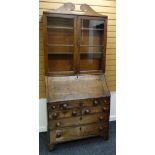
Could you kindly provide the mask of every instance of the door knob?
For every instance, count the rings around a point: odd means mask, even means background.
[[[54,112],[52,116],[54,117],[52,118],[57,118],[58,116],[59,115],[55,112],[55,114]]]

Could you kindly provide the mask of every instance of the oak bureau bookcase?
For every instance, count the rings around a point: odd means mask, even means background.
[[[105,78],[105,72],[107,28],[107,16],[102,16],[98,14],[86,4],[81,5],[82,14],[76,14],[71,12],[74,10],[74,4],[68,3],[52,12],[44,12],[43,15],[44,44],[45,58],[46,90],[48,105],[47,103],[48,115],[48,125],[49,147],[52,150],[55,144],[67,141],[79,139],[94,136],[102,136],[106,140],[108,139],[109,125],[110,101],[110,95]]]

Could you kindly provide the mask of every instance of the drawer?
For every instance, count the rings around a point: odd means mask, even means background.
[[[64,128],[50,131],[50,143],[61,142],[71,140],[76,139],[80,137],[80,127],[67,127],[69,128]]]
[[[106,124],[102,124],[98,123],[100,124],[94,124],[86,125],[81,127],[81,136],[84,137],[96,135],[104,135],[105,131],[109,130],[108,129],[108,123]]]
[[[86,124],[95,123],[102,122],[100,123],[104,122],[108,122],[109,120],[109,115],[108,114],[98,113],[99,114],[95,114],[82,116],[82,118],[80,122],[80,124]]]
[[[86,115],[96,113],[101,113],[101,112],[105,113],[109,113],[110,111],[110,105],[104,105],[102,106],[90,107],[86,107],[82,108],[82,115]]]
[[[101,113],[103,111],[101,107],[102,106],[99,106],[95,107],[88,107],[82,108],[82,115],[87,115],[95,113]]]
[[[80,124],[80,117],[70,117],[72,118],[68,118],[56,120],[50,120],[48,124],[49,128],[49,129],[53,129],[58,128],[70,126],[76,126]]]
[[[79,100],[77,100],[73,101],[61,102],[60,101],[59,108],[59,109],[64,110],[69,110],[75,108],[80,108],[80,104]]]
[[[77,117],[63,118],[64,119],[50,120],[49,123],[49,129],[53,129],[65,127],[74,126],[82,125],[84,124],[97,123],[101,122],[101,123],[110,121],[109,120],[109,116],[108,114],[98,113],[97,114],[87,115],[80,117],[81,116]]]
[[[48,103],[48,109],[49,111],[62,110],[69,110],[73,108],[80,108],[80,104],[79,100],[74,100],[76,101],[68,101],[62,102]]]
[[[101,104],[101,100],[99,99],[86,99],[81,101],[82,105],[82,107],[96,106],[97,106]]]
[[[96,99],[90,99],[82,100],[81,102],[83,107],[95,106],[99,106],[103,105],[108,104],[110,103],[108,98],[98,98]]]
[[[62,118],[73,117],[80,116],[81,112],[80,113],[80,109],[74,109],[70,110],[58,111],[51,111],[53,112],[50,111],[48,115],[49,119],[53,120],[54,119],[58,119]]]

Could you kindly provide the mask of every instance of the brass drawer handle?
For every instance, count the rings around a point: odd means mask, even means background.
[[[89,108],[88,110],[87,108],[85,111],[85,114],[89,114],[90,112]]]
[[[68,107],[68,106],[65,102],[62,106],[62,107],[65,111]]]
[[[101,122],[103,120],[103,116],[100,116],[99,120],[100,119]]]
[[[59,123],[58,121],[56,124],[56,127],[60,127],[61,125],[60,121]]]
[[[95,99],[93,103],[94,105],[95,106],[96,106],[100,103],[96,100]]]
[[[103,129],[102,125],[101,127],[100,125],[99,130],[102,131]]]
[[[107,103],[107,101],[108,100],[104,99],[104,103]]]
[[[54,105],[53,104],[52,109],[56,109],[56,106]]]
[[[73,111],[72,114],[72,116],[76,116],[77,115],[77,111]]]
[[[52,119],[53,118],[51,114],[49,114],[49,118]]]
[[[52,114],[53,119],[54,118],[57,118],[58,116],[58,112],[57,114],[56,112]]]
[[[61,132],[57,132],[56,134],[56,138],[60,138],[61,136]]]
[[[103,107],[103,111],[109,111],[109,107]]]

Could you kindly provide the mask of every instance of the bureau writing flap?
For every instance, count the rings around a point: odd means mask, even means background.
[[[68,76],[56,77],[52,77],[48,76],[46,80],[47,96],[48,102],[52,102],[70,100],[79,99],[94,98],[101,97],[110,96],[110,94],[107,86],[106,83],[104,75],[81,75],[77,76]]]

